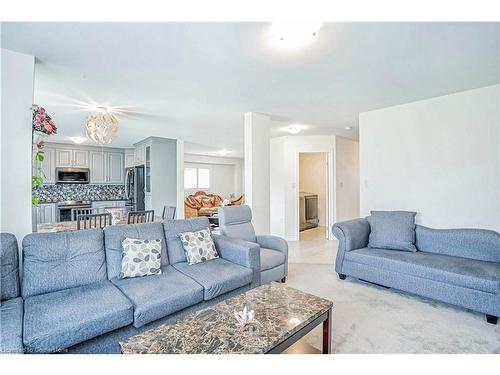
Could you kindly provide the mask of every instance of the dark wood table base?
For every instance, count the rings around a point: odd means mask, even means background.
[[[283,352],[302,338],[312,330],[318,326],[323,322],[323,333],[322,354],[331,354],[331,345],[332,323],[332,309],[330,309],[306,325],[298,331],[288,338],[267,352],[266,354],[278,354]]]

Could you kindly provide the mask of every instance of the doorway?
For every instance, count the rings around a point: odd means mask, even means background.
[[[327,229],[328,225],[329,210],[328,179],[328,152],[299,152],[299,179],[298,183],[299,189],[298,203],[299,221],[299,240],[307,239],[309,240],[329,238]]]

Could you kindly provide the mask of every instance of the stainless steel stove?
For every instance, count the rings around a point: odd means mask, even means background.
[[[71,221],[71,210],[75,208],[92,208],[92,201],[76,200],[71,200],[69,201],[62,201],[57,204],[58,209],[57,216],[57,222]]]

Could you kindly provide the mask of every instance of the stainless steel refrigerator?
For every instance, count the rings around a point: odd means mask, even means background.
[[[129,200],[132,210],[136,211],[140,211],[145,210],[145,186],[144,165],[128,168],[126,170],[125,189],[126,199]]]

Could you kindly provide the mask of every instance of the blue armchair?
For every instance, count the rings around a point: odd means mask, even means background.
[[[260,247],[260,256],[261,284],[265,284],[274,281],[278,281],[285,282],[288,271],[288,245],[286,241],[279,237],[271,235],[256,235],[252,223],[252,213],[250,207],[244,205],[239,206],[232,206],[220,207],[218,211],[219,215],[219,225],[221,233],[226,236],[253,243],[257,243]]]

